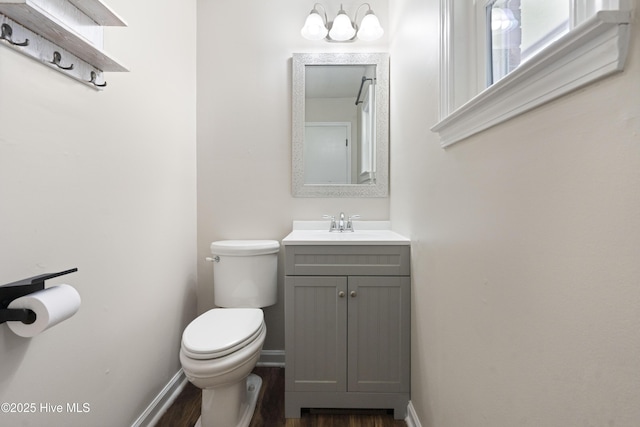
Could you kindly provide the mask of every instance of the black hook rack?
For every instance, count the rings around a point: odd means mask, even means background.
[[[11,45],[24,47],[29,45],[29,39],[27,39],[23,42],[15,42],[12,37],[13,37],[13,31],[12,27],[8,24],[5,23],[0,26],[0,39],[5,40],[11,44]]]
[[[93,84],[94,86],[99,87],[105,87],[107,86],[107,82],[105,81],[104,83],[100,84],[96,82],[97,74],[93,71],[91,71],[90,75],[91,77],[89,81],[88,82]]]
[[[56,51],[53,54],[53,60],[49,62],[55,65],[59,68],[63,70],[73,70],[74,66],[74,63],[69,66],[65,66],[61,65],[62,56],[60,52]]]
[[[30,324],[36,321],[36,315],[32,310],[26,309],[9,309],[8,305],[14,300],[21,297],[44,289],[44,282],[49,279],[79,271],[76,267],[72,269],[54,273],[48,273],[20,280],[0,286],[0,323],[11,321],[21,321],[26,324]]]

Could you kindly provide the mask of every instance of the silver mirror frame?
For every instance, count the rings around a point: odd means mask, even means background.
[[[387,197],[389,193],[389,59],[388,53],[294,53],[292,59],[292,192],[294,197],[326,197],[330,198],[349,197],[361,198],[370,197]],[[329,185],[304,183],[304,161],[303,156],[304,146],[305,104],[305,65],[376,65],[376,145],[376,178],[374,184],[341,184]]]

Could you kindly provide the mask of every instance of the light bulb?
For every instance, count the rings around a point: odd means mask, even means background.
[[[491,27],[492,31],[496,32],[500,32],[504,33],[510,31],[518,26],[518,21],[515,17],[513,13],[510,9],[504,9],[495,7],[491,9]]]
[[[369,10],[364,17],[361,22],[360,28],[357,34],[358,38],[365,41],[371,41],[379,39],[384,34],[384,30],[381,26],[377,17],[372,10]]]
[[[328,31],[322,18],[315,8],[313,9],[306,19],[305,23],[301,31],[301,35],[305,38],[309,40],[321,40],[326,37]]]
[[[504,15],[505,15],[502,9],[498,8],[492,8],[491,11],[491,27],[492,31],[496,31],[501,29],[502,23],[505,17]]]
[[[352,39],[355,35],[356,31],[353,27],[350,18],[346,15],[345,11],[341,9],[338,14],[334,20],[330,31],[329,32],[329,36],[332,40],[339,41],[347,41]]]

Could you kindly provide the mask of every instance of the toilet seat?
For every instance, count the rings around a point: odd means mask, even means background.
[[[195,319],[189,324],[183,333],[182,342],[182,351],[190,358],[203,360],[219,358],[232,353],[252,342],[259,336],[264,328],[264,316],[261,309],[251,308],[217,308],[208,311]]]
[[[280,245],[278,241],[272,240],[226,240],[220,241],[212,242],[210,247],[212,254],[217,255],[240,256],[251,256],[271,254],[279,252]]]

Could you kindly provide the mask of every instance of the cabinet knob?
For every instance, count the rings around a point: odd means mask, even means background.
[[[341,298],[345,297],[345,292],[343,291],[339,291],[338,296]]]
[[[356,291],[351,291],[350,294],[351,297],[353,298],[357,296],[357,295]]]

